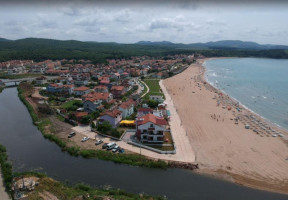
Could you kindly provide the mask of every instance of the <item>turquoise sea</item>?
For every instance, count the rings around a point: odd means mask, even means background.
[[[206,73],[205,75],[208,82],[238,101],[243,105],[249,109],[265,118],[271,122],[288,130],[288,59],[275,59],[253,58],[228,58],[226,59],[219,59],[209,60],[204,63],[206,69]]]

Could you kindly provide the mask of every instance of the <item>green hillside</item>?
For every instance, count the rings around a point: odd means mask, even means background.
[[[87,59],[91,60],[95,63],[101,63],[106,62],[106,59],[113,58],[128,58],[132,56],[143,56],[143,55],[156,57],[170,55],[200,53],[206,56],[215,56],[217,57],[222,56],[257,57],[280,58],[288,58],[288,53],[284,50],[279,50],[275,49],[267,50],[242,49],[228,48],[229,46],[226,41],[226,46],[221,49],[217,48],[205,47],[201,43],[188,45],[182,44],[176,44],[168,42],[160,42],[156,43],[152,42],[141,42],[134,44],[105,43],[93,42],[84,42],[73,40],[67,40],[67,41],[47,39],[27,38],[28,39],[12,40],[5,40],[7,39],[0,40],[0,62],[15,59],[32,59],[36,61],[40,61],[48,59]],[[217,45],[219,45],[218,41]],[[251,43],[249,43],[250,47]]]

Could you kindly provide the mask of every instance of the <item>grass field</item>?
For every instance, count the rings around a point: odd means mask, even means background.
[[[160,95],[164,97],[164,94],[161,92],[159,83],[160,79],[145,79],[144,81],[147,85],[149,87],[149,91],[145,96],[145,97],[149,97],[149,95]]]
[[[82,101],[80,100],[74,100],[66,102],[61,105],[61,108],[68,109],[73,106],[82,105]]]

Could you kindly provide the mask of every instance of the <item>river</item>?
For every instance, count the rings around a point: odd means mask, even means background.
[[[46,173],[49,176],[57,180],[73,183],[83,182],[95,186],[110,185],[113,187],[136,193],[144,192],[153,195],[165,195],[170,199],[175,199],[220,200],[240,200],[244,199],[263,200],[281,200],[288,199],[288,196],[279,194],[256,190],[219,180],[196,174],[186,170],[178,169],[172,169],[164,170],[135,167],[94,159],[84,159],[80,157],[73,157],[63,151],[55,144],[45,139],[33,124],[30,116],[26,108],[18,98],[16,88],[10,88],[4,90],[0,95],[0,143],[6,146],[9,159],[12,162],[14,171],[19,172],[33,170]]]

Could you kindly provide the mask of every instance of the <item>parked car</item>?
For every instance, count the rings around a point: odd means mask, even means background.
[[[120,148],[119,151],[119,153],[124,153],[126,151],[122,148]]]
[[[95,144],[95,145],[99,145],[100,144],[104,142],[101,140],[97,140]]]
[[[89,140],[89,137],[83,137],[81,141],[81,142],[85,142],[85,141]]]
[[[107,146],[107,150],[109,150],[113,149],[116,145],[116,143],[114,142],[110,142],[112,143],[108,143]]]
[[[106,149],[107,147],[107,143],[105,143],[102,145],[102,149]]]
[[[120,148],[117,144],[112,150],[113,153],[116,153]]]
[[[71,138],[77,134],[74,132],[72,132],[68,134],[68,138]]]

